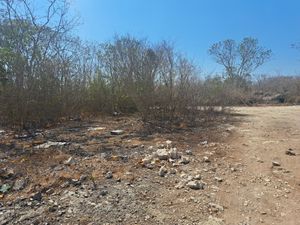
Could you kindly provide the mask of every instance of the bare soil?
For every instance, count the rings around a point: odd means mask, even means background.
[[[76,121],[64,123],[59,126],[38,131],[33,134],[18,134],[13,131],[6,130],[0,134],[0,187],[4,193],[0,194],[0,224],[117,224],[164,224],[231,225],[270,224],[300,225],[300,106],[271,107],[247,107],[235,108],[232,116],[220,115],[202,127],[188,127],[183,124],[169,131],[163,128],[152,130],[134,117],[116,117],[99,119],[91,121]],[[154,159],[150,165],[142,163],[146,156],[156,153],[158,149],[174,150],[175,147],[179,155],[178,159],[159,160]],[[61,146],[52,146],[48,148],[36,148],[41,144],[50,142],[66,143]],[[194,190],[187,185],[190,181],[201,183],[205,189]],[[111,135],[110,131],[117,129],[125,130],[121,135]],[[168,172],[160,177],[159,172],[162,167]],[[289,150],[296,155],[285,153]],[[10,186],[9,191],[2,187]]]

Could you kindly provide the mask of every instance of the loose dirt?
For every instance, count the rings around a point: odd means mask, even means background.
[[[196,128],[183,126],[179,129],[168,131],[161,127],[158,132],[144,127],[141,121],[133,117],[107,118],[90,121],[75,121],[25,135],[6,130],[0,133],[0,189],[0,224],[86,224],[91,225],[104,224],[109,225],[118,224],[123,225],[140,224],[251,225],[261,224],[300,225],[300,106],[273,107],[242,107],[233,109],[233,116],[218,116],[205,126]],[[111,130],[122,130],[119,135],[112,135]],[[168,151],[167,155],[157,156]]]

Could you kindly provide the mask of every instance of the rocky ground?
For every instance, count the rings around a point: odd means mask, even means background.
[[[300,224],[300,175],[299,171],[300,161],[300,129],[300,107],[253,107],[253,108],[236,108],[233,118],[223,115],[200,127],[189,127],[182,124],[172,130],[147,126],[134,117],[114,117],[89,121],[73,121],[50,128],[30,133],[19,133],[7,130],[0,130],[0,224],[158,224],[236,225],[265,224]]]

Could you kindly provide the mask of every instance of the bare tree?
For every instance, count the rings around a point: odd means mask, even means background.
[[[216,62],[221,65],[224,66],[225,70],[226,77],[230,79],[234,79],[238,78],[243,79],[247,79],[258,67],[262,65],[270,58],[271,54],[271,50],[267,49],[258,45],[258,40],[253,38],[248,37],[243,39],[241,43],[237,44],[234,40],[227,40],[216,43],[211,46],[209,50],[209,54],[213,56]]]

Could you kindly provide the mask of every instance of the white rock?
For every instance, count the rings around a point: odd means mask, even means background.
[[[156,151],[157,157],[161,160],[167,160],[169,158],[169,154],[167,150],[165,149],[159,149]]]
[[[61,146],[63,146],[67,144],[67,142],[55,142],[50,141],[46,142],[46,143],[35,146],[36,149],[40,149],[42,148],[46,149],[53,146],[58,146],[56,147]]]
[[[201,180],[201,176],[202,175],[198,174],[194,176],[194,179],[197,180]]]
[[[111,131],[111,134],[114,135],[120,135],[124,133],[124,131],[122,130],[115,130]]]
[[[275,166],[280,166],[281,164],[280,163],[276,161],[272,161],[272,165]]]
[[[185,185],[188,187],[192,189],[197,190],[204,189],[204,184],[199,182],[200,181],[190,181]]]
[[[172,143],[172,141],[168,140],[166,141],[167,147],[171,147]]]

